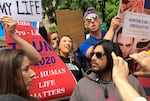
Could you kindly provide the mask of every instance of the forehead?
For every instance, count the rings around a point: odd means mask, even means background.
[[[126,43],[132,43],[133,41],[133,37],[126,36],[122,36],[122,34],[119,34],[117,38],[118,43],[119,42]]]
[[[94,16],[99,16],[95,13],[90,13],[92,14],[88,14],[85,18],[93,17]]]
[[[52,33],[51,36],[58,36],[58,34],[56,33]]]
[[[94,52],[104,52],[104,50],[102,46],[103,45],[97,45],[94,50]]]
[[[61,37],[60,41],[68,40],[72,41],[70,37],[66,36],[62,36],[64,37]]]

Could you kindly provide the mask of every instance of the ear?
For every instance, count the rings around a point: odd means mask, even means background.
[[[98,20],[100,24],[102,24],[102,20],[99,18]]]
[[[87,23],[84,23],[84,27],[87,28]]]

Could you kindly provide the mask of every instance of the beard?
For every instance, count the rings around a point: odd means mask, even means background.
[[[92,67],[92,72],[99,74],[107,73],[108,72],[112,70],[107,66],[103,67],[105,68],[100,68],[100,67],[94,68],[96,67]],[[97,68],[98,68],[99,68],[98,70]]]

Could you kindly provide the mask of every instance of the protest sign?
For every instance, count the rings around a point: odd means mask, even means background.
[[[150,0],[120,0],[120,6],[118,11],[118,15],[121,19],[121,23],[116,32],[115,36],[114,41],[118,43],[122,52],[123,56],[123,58],[127,61],[129,69],[131,73],[136,71],[140,70],[140,66],[132,60],[127,60],[132,53],[138,53],[142,51],[148,51],[150,48]],[[141,85],[144,89],[148,98],[150,99],[150,93],[146,91],[150,91],[150,78],[148,77],[139,77],[136,79],[138,79]]]
[[[42,21],[42,11],[41,4],[41,0],[0,0],[0,14],[1,16],[5,15],[9,15],[10,16],[17,20],[35,21]]]
[[[74,88],[76,84],[76,81],[70,70],[68,68],[61,60],[58,55],[54,52],[47,42],[41,37],[39,33],[37,33],[33,27],[32,27],[30,22],[26,21],[17,21],[16,32],[18,35],[33,45],[40,54],[42,58],[41,62],[31,67],[36,73],[36,77],[33,81],[33,83],[30,90],[30,94],[40,99],[42,100],[40,101],[45,101],[49,100],[58,99],[66,97],[68,97],[71,95]],[[15,42],[9,37],[7,33],[6,34],[6,46],[9,48],[18,48]]]
[[[123,35],[134,37],[149,38],[150,40],[150,15],[143,14],[131,12],[126,12],[126,14],[123,25],[123,32],[122,30]]]

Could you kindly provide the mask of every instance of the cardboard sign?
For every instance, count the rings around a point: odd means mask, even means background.
[[[1,16],[6,15],[12,16],[14,19],[18,20],[33,21],[42,21],[42,13],[41,4],[41,0],[0,0],[0,14]]]
[[[150,15],[143,14],[139,13],[130,12],[126,12],[125,20],[123,26],[123,31],[122,33],[127,36],[135,37],[139,37],[146,38],[150,39]]]
[[[44,101],[55,99],[58,99],[70,96],[76,84],[76,79],[75,81],[74,77],[68,68],[61,60],[57,55],[52,49],[46,41],[41,37],[39,33],[37,33],[31,25],[30,22],[26,22],[18,21],[16,28],[16,34],[17,34],[24,39],[30,43],[35,47],[42,57],[42,58],[41,62],[31,67],[36,73],[36,77],[33,81],[32,88],[31,86],[30,93],[31,95],[36,97]],[[7,47],[12,48],[19,48],[15,45],[17,44],[6,34],[6,39]]]

